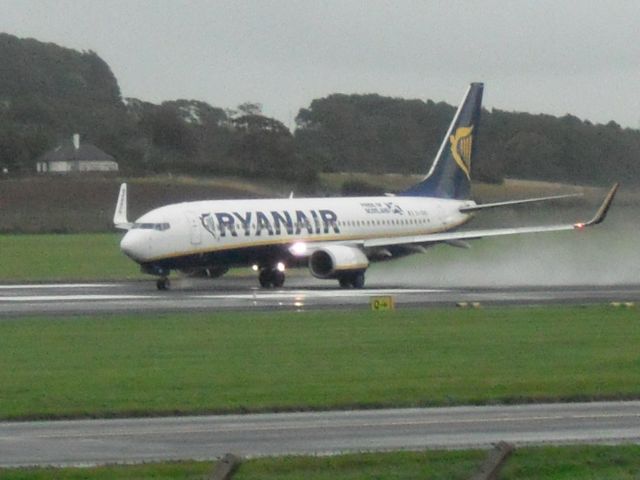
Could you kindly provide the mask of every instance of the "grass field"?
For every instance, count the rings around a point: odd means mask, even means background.
[[[340,478],[345,480],[394,479],[457,480],[468,479],[485,457],[485,451],[443,451],[372,453],[353,454],[330,457],[288,457],[255,459],[243,462],[233,480],[291,480],[295,479],[320,480]],[[509,458],[499,480],[636,480],[640,471],[640,445],[620,446],[582,446],[527,448],[519,449]],[[55,477],[62,480],[97,479],[111,479],[124,480],[145,478],[162,479],[203,479],[214,469],[214,464],[209,462],[175,462],[155,464],[122,466],[111,466],[82,469],[0,469],[0,477],[6,480],[37,480]]]
[[[327,480],[337,478],[350,480],[381,479],[419,479],[442,480],[469,479],[486,456],[486,451],[455,451],[397,452],[377,454],[363,454],[321,458],[300,457],[261,459],[252,460],[241,466],[234,479],[241,480],[263,479],[268,480],[290,480],[302,478],[312,480]],[[585,446],[526,448],[517,450],[507,462],[499,480],[637,480],[640,469],[640,445],[614,447],[606,446]]]
[[[154,415],[170,413],[232,412],[361,407],[473,404],[543,400],[640,397],[640,323],[637,311],[591,307],[581,308],[454,310],[406,310],[377,314],[368,311],[182,314],[21,319],[0,321],[0,417],[4,419]]]
[[[90,234],[58,235],[49,234],[45,235],[0,235],[0,252],[2,252],[2,261],[0,265],[0,282],[44,280],[103,280],[143,278],[137,265],[120,252],[119,245],[122,234]]]

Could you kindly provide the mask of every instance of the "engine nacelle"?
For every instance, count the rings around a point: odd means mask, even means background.
[[[321,248],[312,253],[309,258],[309,267],[310,271],[314,277],[323,279],[332,278],[336,278],[346,272],[364,270],[369,266],[369,261],[365,254],[358,248],[342,245],[335,245]]]

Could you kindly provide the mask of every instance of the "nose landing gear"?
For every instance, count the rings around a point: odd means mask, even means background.
[[[158,279],[156,283],[157,289],[161,291],[167,290],[171,287],[170,286],[171,283],[169,278],[164,277],[159,279]]]

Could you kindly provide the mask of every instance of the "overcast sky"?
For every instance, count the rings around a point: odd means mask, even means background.
[[[262,102],[265,114],[276,117],[290,126],[299,108],[308,106],[311,100],[333,93],[370,93],[457,103],[470,81],[485,81],[485,107],[557,115],[572,114],[601,124],[613,120],[627,127],[640,128],[640,1],[489,0],[475,1],[384,1],[370,0],[304,1],[54,0],[0,0],[0,31],[80,50],[94,50],[112,67],[124,97],[135,97],[156,103],[177,98],[199,99],[223,108],[232,108],[245,101]]]

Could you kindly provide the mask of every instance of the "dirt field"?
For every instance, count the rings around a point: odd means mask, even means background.
[[[113,231],[112,218],[120,183],[126,180],[129,184],[129,217],[134,219],[150,209],[169,203],[194,200],[222,198],[250,198],[277,194],[272,187],[261,187],[235,180],[207,181],[198,181],[191,179],[162,177],[152,178],[128,179],[89,177],[37,177],[0,181],[0,233],[68,233]]]
[[[129,184],[129,218],[134,219],[150,209],[170,203],[194,200],[226,198],[286,197],[293,188],[284,184],[262,183],[255,180],[232,178],[215,178],[201,179],[170,176],[128,179],[76,176],[72,177],[38,177],[0,180],[0,233],[93,233],[114,231],[111,222],[120,183],[126,180]],[[576,192],[585,194],[585,198],[574,201],[596,203],[604,193],[602,189],[588,188],[547,183],[510,180],[501,185],[474,185],[474,197],[483,202],[514,198]],[[356,178],[371,185],[394,191],[403,189],[419,180],[415,176],[381,175],[326,174],[321,176],[319,191],[336,195],[344,182]],[[623,189],[617,203],[634,201],[635,194]]]

